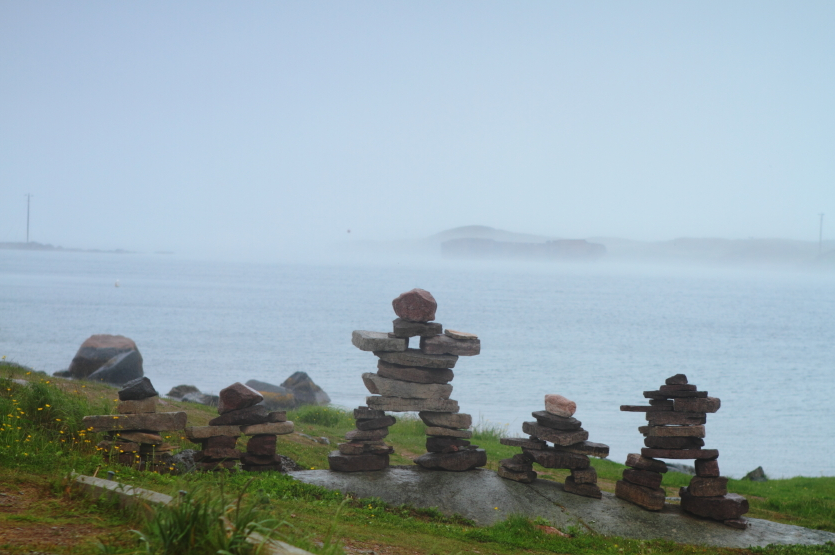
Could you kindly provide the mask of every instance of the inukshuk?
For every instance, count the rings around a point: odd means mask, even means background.
[[[134,467],[139,470],[148,470],[164,473],[169,472],[172,468],[168,461],[174,446],[164,442],[160,432],[180,430],[185,427],[187,419],[186,412],[176,412],[156,413],[156,406],[158,395],[151,382],[146,376],[128,382],[118,393],[119,402],[117,406],[118,415],[105,415],[87,416],[83,418],[83,423],[94,432],[107,431],[106,439],[98,444],[105,457],[121,464]]]
[[[523,452],[510,458],[501,460],[498,473],[500,477],[525,483],[530,483],[536,479],[537,475],[531,463],[535,462],[546,468],[570,470],[570,475],[565,479],[564,486],[565,491],[579,495],[601,499],[602,494],[597,484],[596,470],[590,465],[589,456],[603,458],[609,455],[608,445],[586,441],[590,435],[582,427],[582,423],[573,417],[577,404],[560,395],[550,394],[545,396],[545,410],[532,412],[536,422],[523,422],[523,432],[529,434],[529,438],[500,438],[500,444],[521,447]],[[554,446],[548,446],[546,442],[551,442]]]
[[[643,396],[650,399],[649,406],[621,405],[620,411],[645,412],[648,425],[638,428],[645,437],[645,445],[640,454],[629,454],[622,479],[616,483],[616,496],[651,510],[661,510],[665,502],[665,492],[660,486],[663,474],[667,469],[665,463],[656,459],[695,459],[696,476],[692,478],[689,486],[680,489],[681,508],[696,515],[722,521],[731,527],[746,528],[748,523],[740,517],[749,510],[748,501],[740,495],[727,493],[727,478],[720,476],[718,462],[719,451],[715,449],[704,449],[706,414],[717,412],[721,404],[720,399],[707,396],[707,391],[698,391],[695,385],[689,384],[685,374],[671,376],[657,391],[645,391]]]
[[[186,428],[186,436],[192,441],[201,444],[202,449],[195,454],[194,459],[199,470],[210,471],[235,468],[239,459],[243,462],[242,468],[247,471],[282,470],[280,457],[276,453],[276,436],[294,432],[294,423],[286,420],[286,411],[270,412],[265,406],[257,404],[264,400],[262,394],[247,386],[238,382],[220,391],[218,409],[220,416],[210,421],[208,426]],[[251,436],[247,443],[245,454],[235,448],[238,438],[242,435]]]
[[[425,290],[415,289],[399,296],[391,303],[398,318],[393,321],[393,333],[353,331],[352,343],[361,350],[373,352],[379,359],[376,373],[363,373],[363,381],[373,396],[367,397],[367,406],[361,406],[354,411],[358,429],[346,434],[347,443],[342,443],[329,456],[330,469],[338,471],[358,471],[381,470],[387,467],[393,448],[383,442],[396,419],[385,412],[417,412],[427,427],[427,452],[414,461],[425,468],[460,471],[486,465],[486,453],[469,442],[472,419],[470,415],[460,413],[457,401],[450,399],[454,367],[459,355],[470,356],[480,353],[480,342],[476,335],[444,329],[440,323],[433,322],[438,305],[433,296]],[[409,349],[409,339],[419,337],[419,349]]]

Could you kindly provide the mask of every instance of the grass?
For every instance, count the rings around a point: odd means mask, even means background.
[[[514,515],[492,527],[478,527],[464,518],[444,515],[435,510],[390,505],[378,499],[357,499],[296,481],[282,474],[215,473],[175,476],[144,472],[109,463],[95,448],[99,437],[84,429],[80,419],[87,414],[108,414],[114,410],[115,389],[105,385],[62,380],[0,363],[0,492],[8,495],[0,498],[0,553],[25,553],[47,545],[49,553],[249,553],[253,547],[242,540],[251,531],[278,538],[316,553],[332,555],[345,552],[370,551],[389,553],[623,553],[627,554],[694,553],[760,553],[786,555],[835,554],[835,546],[804,547],[796,546],[750,550],[721,549],[590,535],[569,529],[570,538],[550,533],[549,523]],[[794,478],[761,483],[731,480],[728,488],[749,498],[752,516],[835,532],[835,478]],[[113,470],[123,482],[176,496],[181,489],[189,493],[174,505],[157,511],[152,521],[78,496],[70,488],[66,476],[72,470],[88,474]],[[327,468],[327,455],[355,424],[350,412],[331,407],[305,407],[287,414],[299,433],[330,439],[330,446],[294,434],[279,437],[279,450],[306,468]],[[396,449],[392,464],[411,464],[411,457],[424,453],[424,424],[412,416],[399,416],[387,439]],[[473,441],[488,452],[488,468],[496,469],[500,460],[519,452],[498,442],[507,430],[480,422],[474,428]],[[612,491],[625,466],[610,461],[593,459],[602,489]],[[215,408],[163,400],[170,410],[187,410],[190,425],[204,425],[215,413]],[[663,481],[670,495],[690,477],[668,472]],[[568,472],[536,468],[542,478],[562,481]],[[6,511],[1,500],[22,498],[27,502]],[[183,448],[199,448],[177,435],[168,439]],[[12,378],[28,380],[27,387],[15,383]],[[221,527],[222,516],[230,525]],[[66,535],[49,532],[70,530]]]

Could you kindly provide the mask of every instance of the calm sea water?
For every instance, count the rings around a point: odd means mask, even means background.
[[[198,262],[167,256],[0,251],[0,356],[50,373],[67,367],[82,340],[95,333],[123,334],[135,340],[144,358],[146,374],[163,394],[176,384],[194,384],[205,392],[215,392],[232,383],[253,378],[278,384],[295,371],[303,370],[328,392],[335,404],[351,408],[365,403],[361,373],[375,371],[377,357],[352,347],[350,340],[352,329],[388,331],[394,316],[390,299],[417,286],[432,291],[439,304],[436,320],[451,328],[480,335],[483,354],[459,359],[452,398],[484,424],[506,427],[508,435],[519,435],[532,410],[542,410],[545,393],[559,393],[577,402],[577,415],[593,441],[611,445],[611,459],[621,462],[644,444],[636,428],[645,423],[641,414],[619,412],[619,405],[644,403],[643,390],[657,389],[669,375],[681,372],[722,402],[721,411],[708,417],[706,447],[719,449],[722,474],[739,477],[761,464],[770,476],[835,476],[835,418],[831,409],[835,379],[835,279],[832,274],[770,273],[612,266],[508,265],[439,262],[362,265],[298,265]]]

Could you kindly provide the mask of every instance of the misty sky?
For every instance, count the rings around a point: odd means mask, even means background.
[[[824,237],[835,234],[835,2],[66,2],[0,2],[0,242],[25,240],[27,192],[32,194],[31,240],[68,247],[172,251],[222,257],[237,252],[279,259],[297,245],[361,239],[417,238],[456,226],[476,224],[559,237],[616,236],[654,241],[683,237],[781,237],[817,241],[819,212],[825,212]]]

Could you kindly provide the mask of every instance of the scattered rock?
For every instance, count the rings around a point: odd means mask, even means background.
[[[762,482],[769,481],[762,467],[759,465],[756,469],[748,473],[744,478],[752,481],[758,482]]]

